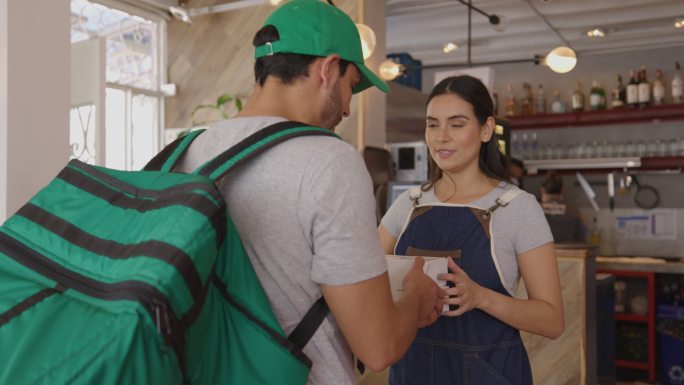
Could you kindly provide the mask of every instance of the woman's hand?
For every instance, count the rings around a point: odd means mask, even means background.
[[[442,314],[448,316],[459,316],[472,309],[480,307],[486,295],[486,289],[471,280],[467,274],[454,262],[452,258],[448,258],[448,267],[451,273],[445,274],[440,274],[437,278],[452,282],[454,287],[442,289],[448,297],[444,299],[446,304],[454,305],[458,305],[458,309]]]

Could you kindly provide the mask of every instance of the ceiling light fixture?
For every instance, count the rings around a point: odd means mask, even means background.
[[[457,0],[461,3],[467,6],[469,10],[474,10],[479,13],[488,18],[490,24],[494,26],[494,28],[497,32],[501,32],[505,30],[507,26],[508,19],[503,16],[499,16],[495,14],[489,14],[474,6],[469,1],[461,0]]]
[[[442,51],[446,54],[452,52],[458,49],[459,47],[459,45],[452,42],[448,42],[443,46]]]
[[[679,18],[675,20],[674,27],[677,28],[684,28],[684,18]]]
[[[372,54],[376,46],[376,37],[374,31],[368,26],[362,23],[357,23],[356,26],[359,32],[362,48],[363,58],[368,59]]]
[[[544,59],[541,63],[550,67],[554,72],[559,73],[566,73],[572,70],[576,66],[577,60],[576,53],[570,48],[565,46],[561,46],[553,49]]]
[[[379,75],[383,80],[387,81],[391,81],[402,75],[407,71],[406,67],[401,64],[397,63],[390,59],[387,59],[380,64],[379,69]]]
[[[381,63],[379,67],[379,74],[382,79],[386,81],[391,81],[404,74],[409,70],[421,70],[439,68],[473,67],[473,65],[484,66],[500,64],[507,64],[532,62],[536,65],[541,64],[548,66],[551,70],[557,73],[566,73],[572,70],[577,64],[577,57],[575,52],[567,41],[539,12],[535,7],[530,4],[532,8],[559,37],[567,45],[554,48],[546,56],[536,55],[532,58],[528,59],[517,59],[486,62],[472,63],[471,58],[471,46],[472,42],[471,35],[472,28],[471,15],[473,10],[485,16],[489,19],[490,24],[495,25],[503,24],[502,17],[492,14],[488,14],[472,5],[470,0],[457,0],[468,7],[468,31],[467,46],[468,50],[466,63],[448,63],[429,65],[407,66],[397,63],[389,59]],[[456,44],[454,43],[447,43],[443,48],[443,52],[447,53],[453,50],[449,44]]]
[[[602,28],[593,28],[595,29],[588,30],[586,33],[587,36],[591,38],[597,37],[602,38],[606,36],[606,33],[604,29]]]

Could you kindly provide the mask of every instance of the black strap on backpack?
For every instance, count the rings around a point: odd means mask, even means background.
[[[266,127],[249,136],[234,146],[230,148],[198,168],[194,173],[208,177],[215,181],[224,177],[227,173],[270,148],[289,139],[302,136],[326,136],[339,137],[331,131],[317,127],[310,126],[300,122],[292,121],[283,121]]]
[[[199,167],[194,173],[208,177],[215,181],[220,179],[231,171],[270,148],[289,139],[302,136],[327,136],[338,137],[334,133],[326,129],[310,126],[300,122],[290,121],[283,121],[263,128]],[[310,340],[329,312],[329,309],[324,297],[320,297],[310,308],[300,322],[290,334],[287,339],[301,350]],[[192,142],[203,130],[193,131],[171,143],[159,153],[145,166],[144,170],[149,171],[159,170],[170,171],[174,168]]]
[[[158,171],[164,169],[165,167],[167,172],[174,168],[181,156],[187,149],[190,145],[204,130],[203,129],[190,132],[183,136],[178,138],[164,148],[156,155],[144,166],[143,171]]]
[[[310,126],[300,122],[290,121],[284,121],[266,127],[251,135],[198,168],[195,173],[208,177],[215,181],[222,178],[231,171],[270,148],[289,139],[302,136],[313,136],[320,135],[338,137],[333,132],[321,128]],[[323,296],[311,306],[300,322],[287,338],[301,350],[308,343],[329,312],[329,308]]]
[[[304,348],[329,312],[329,308],[324,297],[320,297],[310,308],[300,322],[291,333],[287,338],[300,349]]]

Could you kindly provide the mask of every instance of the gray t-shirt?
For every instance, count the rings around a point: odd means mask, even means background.
[[[382,274],[388,269],[377,235],[372,183],[361,156],[351,145],[337,138],[314,136],[291,139],[276,146],[231,173],[219,186],[255,270],[281,326],[288,335],[299,322],[309,307],[322,295],[319,284],[334,285],[354,284]],[[314,362],[308,384],[356,384],[352,354],[332,316],[328,316],[303,351]],[[284,120],[279,117],[250,117],[233,119],[217,123],[200,135],[190,147],[177,169],[187,173],[251,134],[266,126]],[[275,384],[278,374],[273,373]]]
[[[553,241],[551,232],[542,209],[534,196],[526,192],[522,192],[506,206],[498,208],[492,214],[492,226],[494,250],[502,278],[502,283],[512,296],[515,291],[515,287],[520,277],[517,255]],[[410,190],[405,192],[397,198],[383,218],[381,223],[392,236],[398,239],[405,226],[413,204],[409,196]],[[469,204],[475,207],[486,209],[494,205],[496,199],[515,186],[502,181],[497,187],[483,197]],[[419,204],[441,203],[434,194],[434,188],[422,192]]]

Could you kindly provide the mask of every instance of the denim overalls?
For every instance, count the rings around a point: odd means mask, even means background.
[[[434,384],[493,385],[506,384],[525,385],[532,384],[532,375],[528,357],[518,330],[478,309],[473,309],[458,317],[440,317],[434,324],[419,330],[415,339],[405,356],[390,369],[390,385],[429,385]],[[505,206],[521,192],[516,188],[508,191],[496,200],[496,204],[487,210],[464,205],[444,204],[433,204],[421,205],[417,202],[421,194],[419,188],[411,191],[414,207],[394,250],[397,255],[433,256],[451,256],[475,283],[505,295],[510,295],[502,284],[492,242],[491,226],[492,214],[496,209]]]

